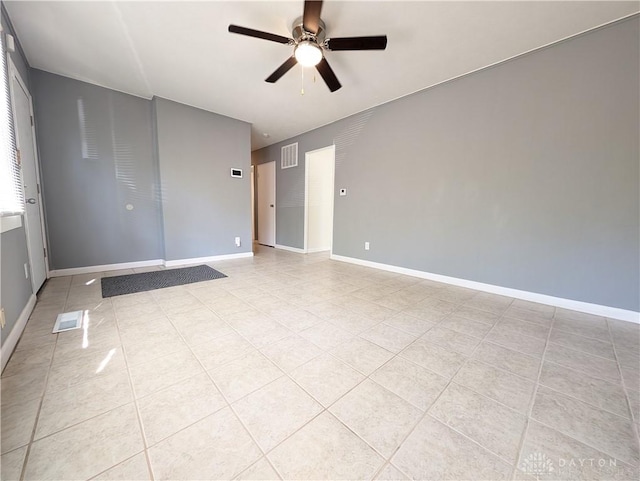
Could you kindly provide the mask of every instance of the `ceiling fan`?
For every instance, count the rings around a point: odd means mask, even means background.
[[[303,16],[296,19],[292,26],[292,38],[239,26],[231,24],[228,28],[229,32],[267,40],[284,44],[294,47],[293,54],[264,81],[274,83],[298,63],[308,68],[314,65],[332,93],[342,87],[324,56],[324,50],[338,51],[343,50],[385,50],[387,43],[387,35],[355,37],[326,38],[326,27],[320,16],[323,1],[305,0]]]

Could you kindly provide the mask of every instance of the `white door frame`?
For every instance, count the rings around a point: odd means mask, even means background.
[[[255,195],[255,166],[252,164],[250,167],[250,180],[251,186],[250,190],[251,206],[251,238],[252,244],[255,240],[256,242],[257,234],[255,227],[256,225],[256,219],[255,204],[256,200]]]
[[[277,206],[276,201],[277,197],[277,193],[276,189],[277,185],[277,165],[275,161],[271,161],[265,162],[256,165],[255,174],[258,178],[259,176],[260,166],[268,164],[273,163],[273,193],[274,197],[273,212],[273,246],[270,246],[275,248],[277,244]],[[256,241],[262,245],[268,245],[260,243],[260,237],[259,233],[260,229],[260,211],[259,206],[256,213],[258,220],[258,228],[256,234]],[[260,195],[260,190],[258,187],[256,197],[259,201]],[[259,186],[260,181],[258,180],[256,182]]]
[[[333,255],[333,232],[334,210],[335,180],[335,144],[311,151],[305,152],[305,175],[304,214],[304,240],[303,249],[304,253],[308,253],[308,220],[309,200],[308,196],[309,188],[309,174],[308,161],[310,156],[316,153],[323,151],[331,150],[333,154],[332,170],[333,182],[333,194],[331,197],[331,222],[330,231],[331,241],[330,254]]]
[[[12,116],[14,123],[14,134],[16,138],[16,144],[19,144],[18,132],[16,118],[17,118],[15,104],[16,106],[13,84],[14,77],[27,95],[29,106],[29,113],[32,119],[34,118],[33,105],[33,100],[29,90],[12,60],[10,55],[7,51],[8,80],[11,103]],[[46,279],[50,278],[50,273],[48,259],[48,251],[47,232],[45,228],[45,222],[42,198],[42,185],[39,166],[38,148],[37,147],[35,125],[32,121],[31,126],[35,168],[35,172],[38,182],[38,187],[37,192],[43,245],[46,249],[45,264]],[[28,247],[28,252],[31,282],[34,295],[37,291],[33,285],[34,278],[31,271],[33,266],[32,255]],[[25,232],[27,239],[27,248],[29,245],[29,235],[28,220],[25,212],[24,216]]]

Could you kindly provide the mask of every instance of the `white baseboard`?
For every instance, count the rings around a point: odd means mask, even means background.
[[[57,277],[73,275],[87,274],[117,270],[164,265],[162,258],[153,260],[113,264],[92,266],[54,270],[49,273],[50,277]]]
[[[20,338],[30,316],[35,306],[37,298],[32,294],[6,339],[0,350],[1,366],[0,372],[4,369]]]
[[[298,253],[304,254],[307,252],[303,249],[298,248],[282,245],[275,244],[277,245],[273,246],[277,249],[293,252]]]
[[[161,259],[124,263],[112,264],[53,270],[49,274],[50,277],[56,277],[104,272],[118,270],[157,266],[173,267],[181,265],[185,265],[212,262],[232,259],[252,257],[254,252],[247,252],[245,253],[232,254],[195,258],[172,260],[168,261]]]
[[[481,291],[553,306],[619,320],[627,321],[640,324],[640,313],[634,311],[573,300],[493,285],[406,268],[354,258],[332,254],[330,259],[363,266],[435,281],[457,286],[464,287]]]
[[[253,257],[253,252],[243,252],[245,253],[230,254],[211,256],[195,258],[183,259],[176,260],[164,261],[164,266],[168,267],[172,267],[186,265],[206,263],[227,260],[243,258]]]
[[[308,254],[322,252],[329,252],[331,248],[322,248],[304,249],[281,245],[276,244],[274,247],[277,249],[303,254]]]
[[[316,248],[312,249],[308,249],[307,248],[306,253],[310,254],[313,253],[325,252],[329,252],[330,250],[330,248]]]

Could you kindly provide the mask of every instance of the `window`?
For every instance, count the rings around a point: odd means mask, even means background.
[[[7,67],[4,37],[4,33],[0,31],[0,217],[5,217],[24,214],[24,198],[21,183],[21,174],[19,160],[16,149],[12,115],[10,104],[9,77]],[[8,224],[3,221],[3,225]]]

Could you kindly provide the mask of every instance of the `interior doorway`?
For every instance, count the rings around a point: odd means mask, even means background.
[[[305,211],[304,234],[304,250],[308,253],[327,251],[332,250],[333,226],[334,189],[335,157],[335,145],[305,153]]]
[[[29,260],[29,270],[33,293],[36,294],[48,276],[45,246],[42,200],[33,121],[32,98],[25,84],[10,58],[8,64],[10,84],[11,101],[15,128],[16,146],[19,152],[25,203],[25,211],[24,218]]]
[[[269,162],[257,165],[256,173],[257,179],[257,209],[258,219],[257,240],[259,244],[274,247],[276,242],[276,210],[275,206],[276,194],[276,180],[275,161]]]

